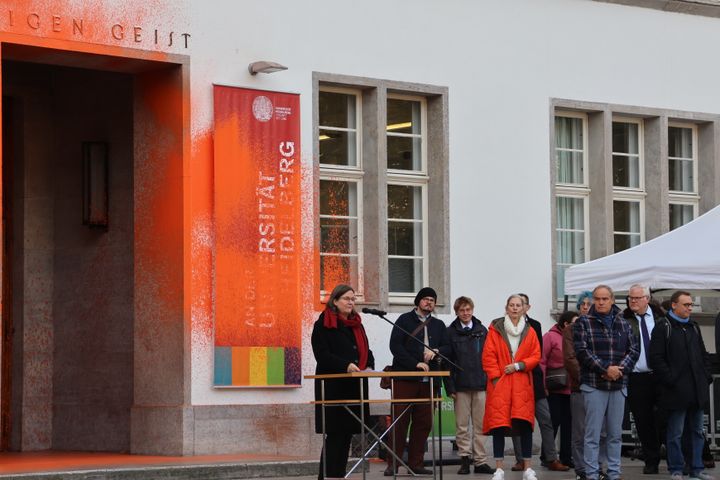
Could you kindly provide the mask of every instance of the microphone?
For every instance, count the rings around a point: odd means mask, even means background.
[[[381,310],[365,307],[363,307],[362,310],[363,313],[379,316],[383,316],[387,314],[387,312]]]

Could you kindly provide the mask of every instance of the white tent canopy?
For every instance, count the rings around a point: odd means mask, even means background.
[[[605,284],[617,291],[626,291],[634,284],[641,284],[655,290],[682,289],[696,291],[708,291],[720,289],[720,205],[686,225],[630,249],[605,257],[570,267],[565,273],[565,293],[571,295],[586,290],[591,290],[599,284]]]

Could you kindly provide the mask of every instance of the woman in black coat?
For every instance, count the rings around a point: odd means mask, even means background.
[[[356,372],[374,368],[374,360],[360,316],[354,309],[355,299],[354,291],[351,286],[341,284],[334,288],[327,302],[326,308],[314,325],[311,341],[314,355],[317,362],[316,374],[331,374]],[[361,431],[360,424],[343,406],[330,405],[325,407],[325,451],[321,454],[318,479],[329,477],[344,477],[345,475],[352,435]],[[324,400],[357,400],[361,397],[359,380],[355,378],[325,380]],[[321,407],[316,405],[315,415],[316,433],[323,433]],[[322,400],[321,384],[320,380],[315,380],[315,400]],[[363,379],[363,392],[366,399],[368,390],[367,379]],[[360,418],[360,406],[352,406],[353,412]],[[365,403],[365,419],[369,418],[369,409]],[[324,469],[323,458],[326,464]]]

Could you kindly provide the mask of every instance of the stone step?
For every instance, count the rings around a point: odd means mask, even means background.
[[[31,479],[52,480],[145,480],[149,479],[174,480],[216,479],[221,480],[256,478],[280,478],[313,475],[317,474],[318,462],[314,461],[250,462],[244,463],[228,463],[185,465],[148,465],[128,467],[93,469],[78,469],[58,471],[0,474],[0,480],[27,480]]]

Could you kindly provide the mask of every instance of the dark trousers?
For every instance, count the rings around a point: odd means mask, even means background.
[[[658,416],[656,407],[658,396],[658,391],[655,376],[651,373],[631,373],[628,385],[628,401],[630,409],[633,415],[639,439],[644,453],[646,465],[657,466],[660,460],[660,441]]]
[[[505,439],[506,432],[501,428],[499,429],[494,429],[492,433],[493,443],[493,455],[496,461],[504,459]],[[523,461],[532,459],[532,430],[529,430],[518,436],[514,436],[513,440],[518,437],[520,441],[520,451]],[[519,459],[517,463],[521,463]]]
[[[324,456],[326,459],[326,466],[327,477],[332,477],[341,478],[345,476],[349,454],[349,450],[352,437],[352,433],[326,433],[325,451],[321,453],[319,468],[318,479],[322,480],[326,477],[323,473],[323,464]]]
[[[560,462],[566,465],[572,465],[572,459],[571,440],[572,420],[570,402],[570,395],[551,393],[547,399],[549,406],[554,434],[556,437],[559,429],[560,433],[560,445],[559,456]]]
[[[405,413],[394,426],[390,446],[397,456],[402,458],[406,443],[406,436],[408,429],[408,425],[412,419],[409,435],[408,452],[408,466],[413,469],[423,467],[425,444],[432,426],[432,411],[429,403],[416,403],[410,405],[410,411]],[[412,398],[430,398],[430,387],[429,382],[395,380],[393,388],[393,399]],[[408,404],[396,403],[393,407],[393,418],[397,419]],[[388,466],[393,466],[395,460],[392,455],[387,455]]]

